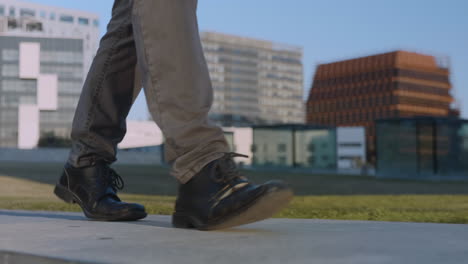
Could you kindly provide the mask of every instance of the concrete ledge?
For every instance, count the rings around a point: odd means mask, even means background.
[[[330,263],[363,264],[397,263],[452,264],[465,263],[468,258],[468,226],[452,224],[432,224],[385,222],[319,220],[297,219],[272,219],[228,230],[206,232],[171,228],[169,216],[152,215],[142,221],[134,222],[99,222],[86,220],[81,213],[14,211],[0,210],[0,250],[19,252],[56,259],[75,260],[92,263],[229,263],[313,263],[326,264]],[[20,260],[23,255],[8,254]]]
[[[86,264],[91,262],[84,262],[69,260],[54,258],[47,257],[34,255],[8,251],[0,251],[0,264],[32,264],[30,263],[38,264]]]

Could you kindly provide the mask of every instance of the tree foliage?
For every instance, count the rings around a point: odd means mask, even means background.
[[[47,132],[43,134],[42,134],[40,138],[38,143],[38,147],[42,147],[43,148],[47,147],[54,148],[66,148],[71,147],[71,139],[67,138],[59,137],[54,134],[54,132]]]

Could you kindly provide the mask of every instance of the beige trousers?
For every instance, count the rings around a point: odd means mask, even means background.
[[[197,0],[115,0],[112,17],[84,85],[73,123],[72,135],[73,145],[68,162],[77,167],[84,166],[101,159],[113,163],[116,159],[116,146],[124,137],[126,130],[125,120],[137,94],[143,85],[149,110],[154,120],[161,129],[165,138],[165,159],[172,165],[172,173],[181,183],[185,183],[208,163],[221,157],[229,148],[221,129],[208,121],[208,113],[212,104],[213,94],[211,83],[199,36],[196,12]]]

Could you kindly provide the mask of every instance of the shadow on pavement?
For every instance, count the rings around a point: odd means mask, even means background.
[[[95,222],[116,223],[120,223],[142,225],[151,226],[165,228],[173,228],[170,222],[169,217],[167,221],[161,220],[155,220],[145,219],[138,221],[117,221],[113,222],[107,221],[109,222],[101,221],[94,221],[87,218],[83,215],[78,215],[66,213],[62,213],[56,212],[52,213],[46,212],[40,211],[42,212],[26,211],[18,211],[0,210],[0,216],[23,217],[35,218],[56,219],[63,220],[80,221]],[[69,226],[72,227],[80,227],[78,226]]]
[[[28,264],[32,263],[37,264],[80,264],[91,263],[89,262],[84,262],[75,260],[71,260],[55,258],[48,257],[29,254],[17,252],[5,251],[0,251],[0,263],[5,264]],[[98,262],[92,262],[96,264]]]
[[[67,214],[63,213],[49,213],[45,212],[23,211],[14,211],[0,210],[0,216],[4,216],[23,217],[36,217],[41,218],[56,219],[71,220],[80,221],[84,221],[88,219],[83,216],[80,216]]]
[[[111,224],[116,223],[120,223],[136,225],[149,226],[163,228],[174,228],[171,223],[170,216],[164,217],[168,219],[163,220],[147,218],[137,221],[117,221],[113,222],[109,221],[108,222],[102,221],[94,221],[87,218],[85,216],[66,213],[62,213],[56,212],[52,213],[46,212],[22,211],[18,211],[0,210],[0,216],[21,217],[35,218],[54,219],[76,221],[99,222],[103,222]],[[266,230],[242,227],[232,228],[233,229],[218,230],[218,232],[235,233],[263,233],[270,232]],[[197,231],[199,230],[193,229],[185,229],[188,231]],[[70,225],[71,229],[72,227],[81,227],[77,225]],[[207,232],[205,231],[199,231],[202,232]]]

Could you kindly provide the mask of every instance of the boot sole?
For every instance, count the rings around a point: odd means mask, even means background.
[[[74,204],[78,204],[83,211],[86,217],[94,220],[103,221],[135,221],[146,217],[148,213],[139,211],[129,211],[124,215],[115,216],[109,215],[102,216],[104,215],[96,215],[91,213],[86,210],[84,206],[82,206],[81,200],[74,194],[65,187],[57,183],[54,190],[54,194],[60,199],[67,203]]]
[[[270,218],[275,214],[287,206],[293,197],[293,192],[289,189],[281,189],[283,190],[271,191],[262,195],[252,202],[244,207],[223,218],[211,223],[205,224],[195,216],[188,214],[175,212],[172,217],[172,223],[175,228],[194,228],[205,231],[212,230],[224,229],[247,224]]]

